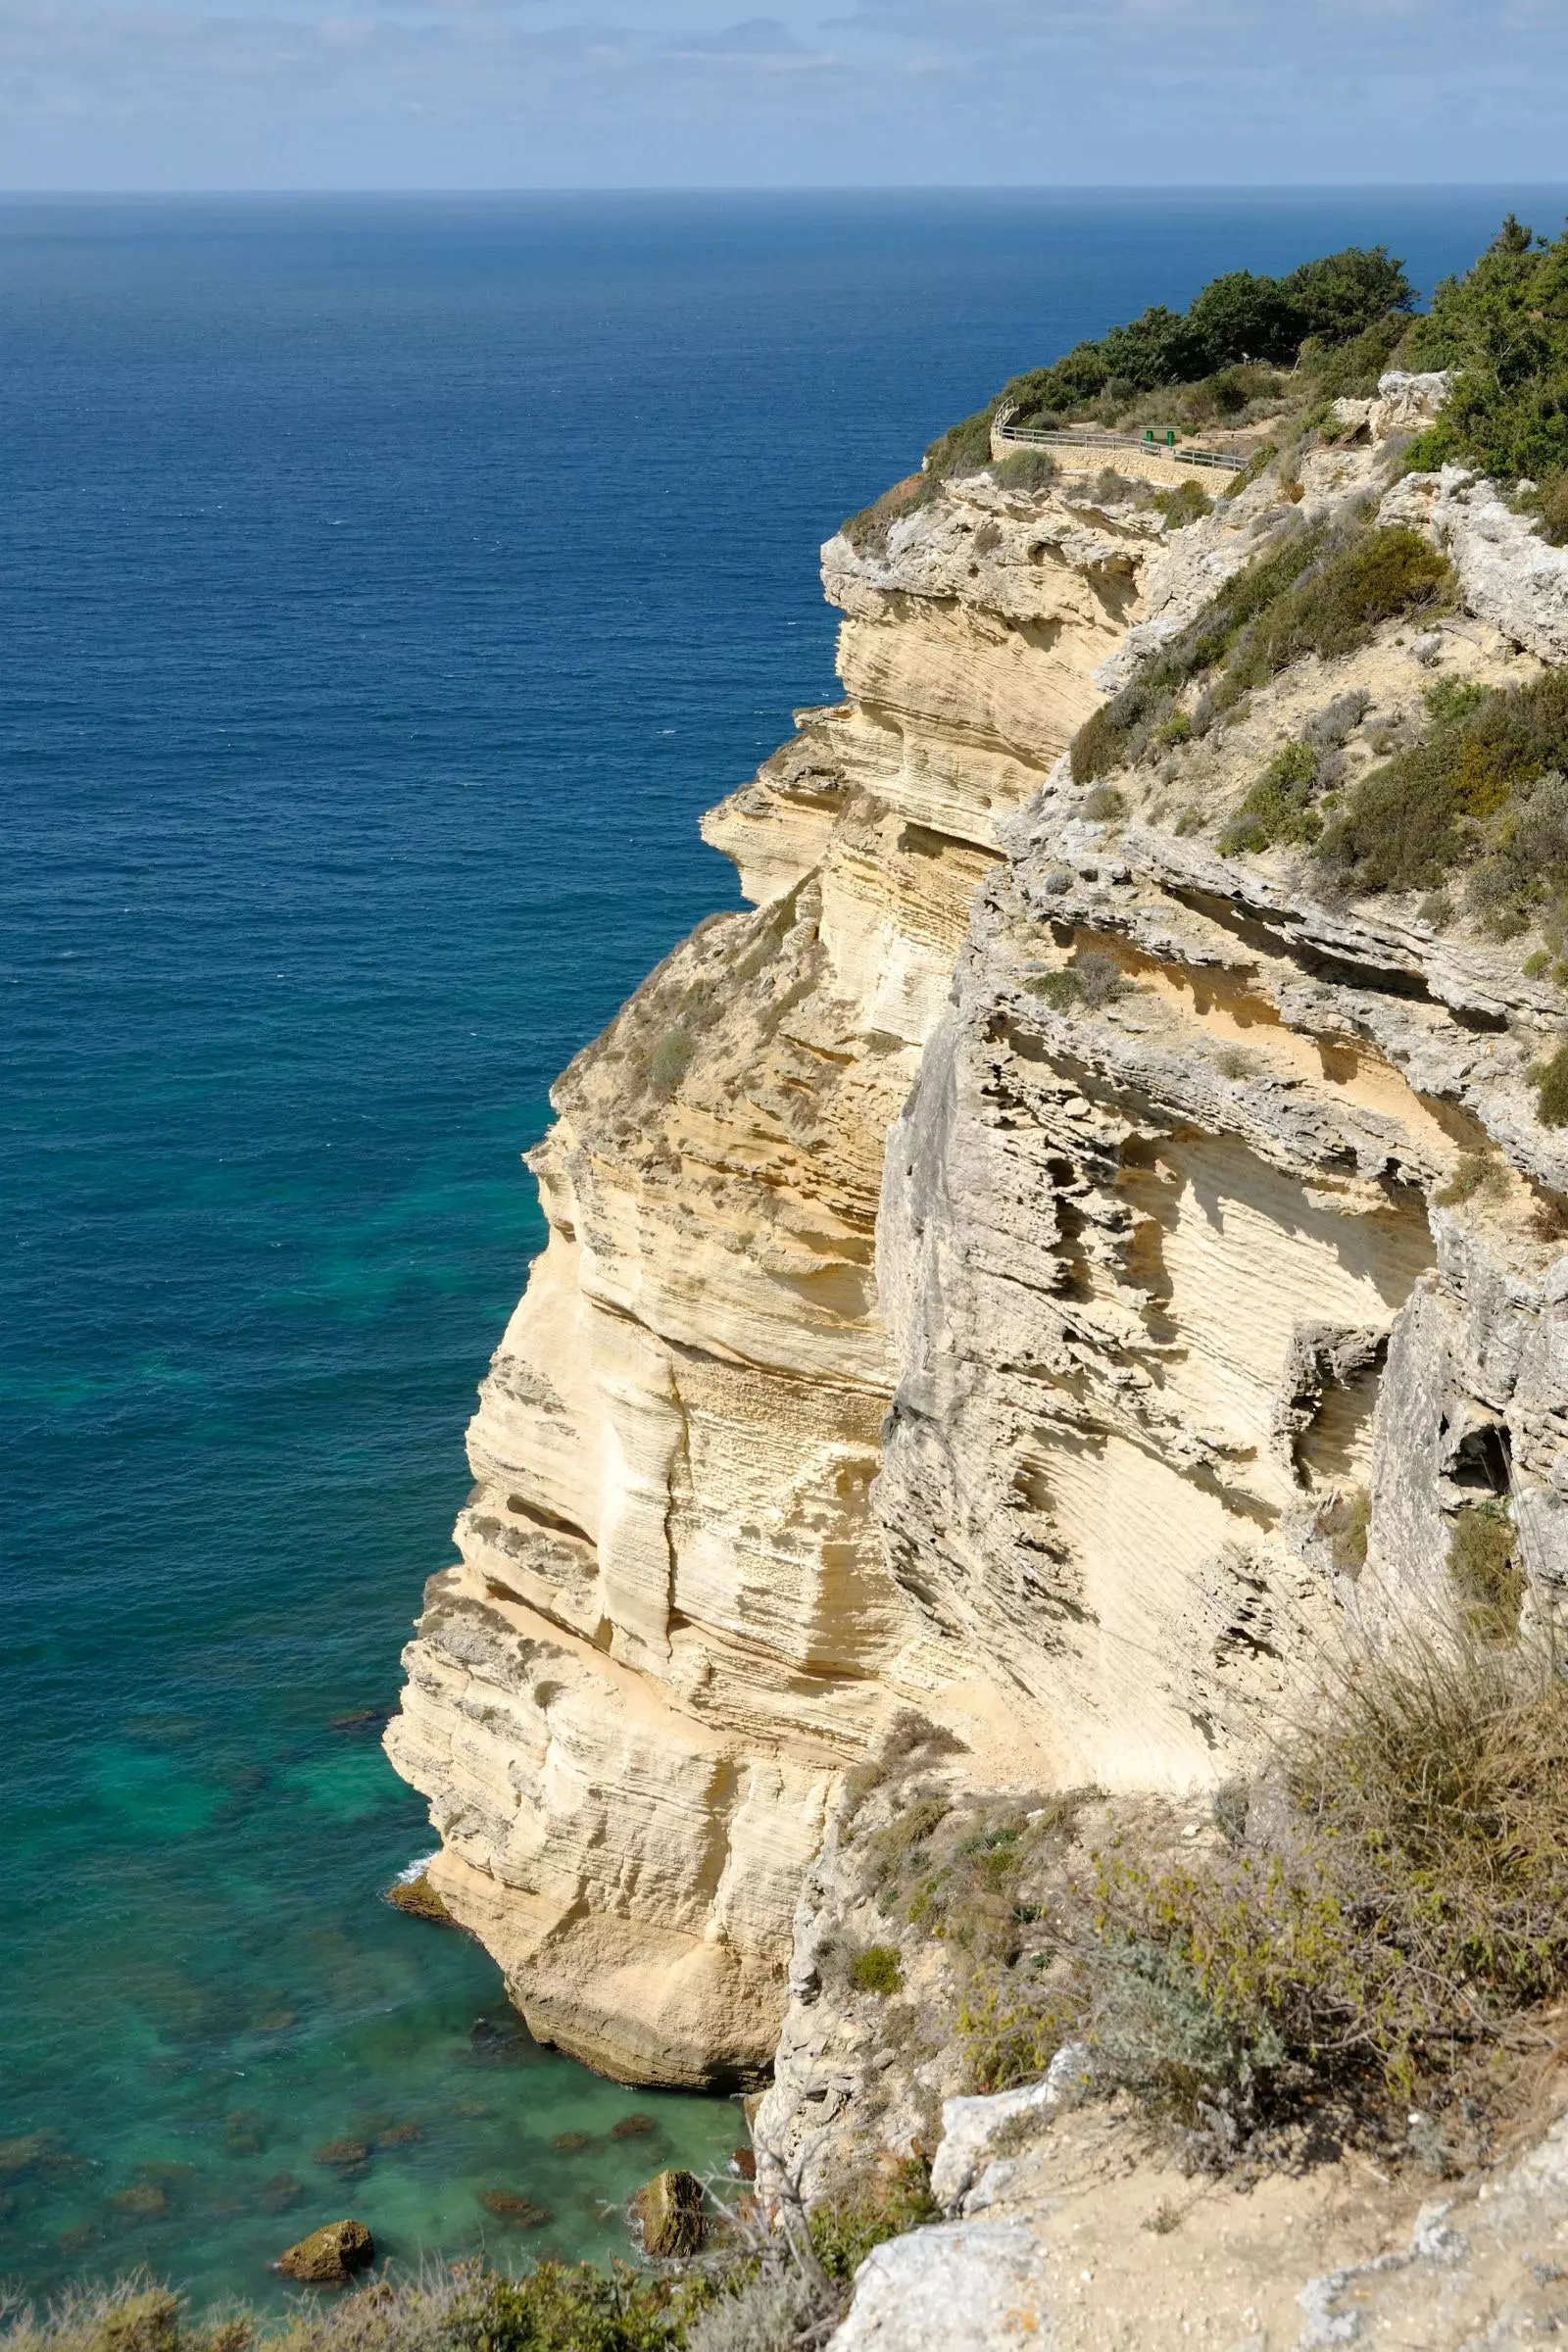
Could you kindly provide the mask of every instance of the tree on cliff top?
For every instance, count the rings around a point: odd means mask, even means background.
[[[1363,377],[1372,382],[1405,330],[1415,298],[1400,263],[1382,245],[1319,257],[1277,278],[1237,270],[1207,283],[1184,313],[1156,305],[1097,340],[1082,341],[1055,364],[1015,376],[983,411],[953,427],[927,453],[927,471],[939,477],[987,464],[991,419],[1004,403],[1020,420],[1060,420],[1104,402],[1112,408],[1178,386],[1207,387],[1194,416],[1233,415],[1266,385],[1234,371],[1293,365],[1302,355],[1316,355],[1313,389],[1318,395],[1359,389]]]
[[[1308,339],[1327,346],[1348,342],[1392,315],[1409,313],[1416,299],[1400,263],[1381,247],[1351,248],[1308,262],[1279,279],[1238,270],[1206,284],[1183,314],[1158,305],[1097,341],[1082,342],[1054,366],[1017,376],[1001,395],[1026,414],[1055,414],[1094,397],[1114,381],[1140,391],[1192,382],[1240,364],[1291,364]]]
[[[1455,380],[1443,414],[1408,453],[1412,464],[1426,468],[1462,461],[1506,482],[1526,476],[1547,487],[1568,473],[1568,232],[1552,243],[1509,215],[1497,236],[1467,273],[1439,285],[1430,314],[1415,323],[1408,346],[1411,366],[1454,370]]]

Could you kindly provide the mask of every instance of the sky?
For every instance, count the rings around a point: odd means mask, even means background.
[[[0,187],[16,190],[764,186],[1369,184],[1562,180],[1568,117],[1568,11],[1563,0],[763,0],[769,14],[737,15],[736,0],[0,0]]]

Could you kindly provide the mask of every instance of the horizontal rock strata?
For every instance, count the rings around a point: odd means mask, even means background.
[[[1225,1778],[1337,1623],[1443,1606],[1456,1516],[1506,1494],[1536,1592],[1568,1578],[1567,1151],[1539,1118],[1530,1063],[1560,1033],[1561,996],[1502,947],[1400,900],[1341,903],[1299,850],[1222,856],[1216,836],[1282,743],[1332,724],[1344,785],[1419,728],[1433,681],[1522,683],[1559,654],[1561,564],[1537,541],[1522,564],[1492,492],[1447,473],[1395,483],[1373,410],[1366,444],[1318,452],[1286,486],[1270,472],[1182,531],[1070,481],[1030,494],[981,474],[823,552],[846,688],[704,826],[738,865],[753,911],[710,919],[665,961],[556,1087],[557,1123],[533,1156],[551,1235],[481,1391],[458,1565],[432,1580],[388,1749],[442,1833],[430,1884],[496,1955],[530,2025],[612,2075],[694,2084],[756,2081],[785,2034],[767,2129],[799,2157],[836,2056],[806,1947],[834,1903],[828,1824],[845,1773],[911,1703],[958,1740],[972,1787],[1197,1791]],[[1390,622],[1341,660],[1299,660],[1210,727],[1085,792],[1062,754],[1087,713],[1239,570],[1302,525],[1341,528],[1380,505],[1450,558],[1463,607],[1422,634]],[[1494,1175],[1461,1199],[1455,1169],[1484,1149]],[[1402,419],[1428,396],[1416,379],[1382,405]]]
[[[613,2075],[697,2084],[755,2080],[769,2064],[783,2011],[792,1911],[841,1768],[874,1739],[900,1694],[955,1681],[951,1645],[893,1575],[870,1495],[899,1364],[879,1303],[873,1251],[885,1145],[945,1002],[976,891],[1002,865],[1001,824],[1035,794],[1100,694],[1092,674],[1118,645],[1162,540],[1159,518],[1058,496],[1008,496],[982,477],[937,499],[879,547],[829,542],[823,579],[846,615],[839,653],[846,702],[801,714],[797,736],[705,822],[706,837],[734,858],[756,911],[710,919],[663,963],[554,1090],[557,1123],[533,1156],[550,1241],[493,1362],[469,1439],[476,1489],[457,1530],[462,1563],[432,1581],[388,1751],[427,1798],[443,1846],[428,1875],[444,1903],[494,1951],[532,2029]]]

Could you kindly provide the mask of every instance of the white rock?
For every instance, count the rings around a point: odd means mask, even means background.
[[[1092,2062],[1087,2043],[1073,2041],[1056,2052],[1042,2082],[995,2094],[949,2098],[943,2105],[943,2136],[932,2168],[931,2194],[949,2212],[957,2206],[982,2169],[990,2143],[1000,2130],[1014,2119],[1072,2103],[1092,2075]]]
[[[851,2312],[829,2342],[833,2352],[997,2352],[998,2347],[1047,2344],[1049,2279],[1045,2251],[1027,2230],[998,2223],[957,2223],[920,2230],[877,2247],[858,2271]]]

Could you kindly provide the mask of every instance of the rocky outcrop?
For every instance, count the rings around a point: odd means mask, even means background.
[[[1028,494],[983,473],[823,552],[847,700],[801,715],[798,734],[704,828],[736,861],[754,911],[711,919],[666,960],[554,1090],[557,1123],[533,1156],[551,1235],[481,1391],[458,1565],[432,1580],[387,1747],[442,1833],[428,1880],[454,1918],[488,1944],[533,2030],[617,2076],[704,2084],[760,2079],[785,2030],[768,2128],[796,2148],[827,2064],[792,1927],[826,1904],[842,1776],[911,1703],[958,1743],[957,1781],[994,1789],[1201,1790],[1222,1780],[1335,1622],[1442,1601],[1455,1514],[1506,1492],[1537,1590],[1568,1578],[1568,1282],[1561,1251],[1568,1151],[1539,1120],[1528,1066],[1562,1023],[1561,995],[1501,947],[1409,901],[1341,903],[1298,851],[1222,856],[1216,836],[1281,742],[1317,732],[1345,785],[1418,726],[1433,678],[1500,684],[1558,657],[1556,551],[1496,570],[1505,530],[1476,487],[1446,474],[1393,483],[1385,434],[1436,395],[1391,385],[1363,444],[1319,451],[1285,485],[1269,474],[1174,535],[1147,506],[1097,506],[1085,481]],[[1391,622],[1342,660],[1298,662],[1227,716],[1086,795],[1061,755],[1088,711],[1240,568],[1303,524],[1336,526],[1377,500],[1450,555],[1465,609],[1421,635]],[[1453,1186],[1462,1157],[1486,1151],[1486,1186]]]
[[[1004,821],[1032,798],[1100,694],[1092,676],[1140,612],[1141,582],[1163,543],[1157,514],[1097,509],[1085,496],[1009,494],[983,476],[946,492],[875,543],[829,542],[823,580],[845,614],[839,661],[847,701],[802,714],[797,737],[706,822],[707,837],[734,858],[756,912],[710,919],[659,969],[554,1090],[557,1123],[533,1157],[551,1237],[493,1362],[469,1439],[476,1488],[457,1530],[462,1563],[431,1582],[388,1751],[427,1798],[443,1843],[428,1880],[453,1916],[494,1951],[532,2029],[613,2075],[677,2082],[746,2082],[767,2068],[782,2018],[792,1912],[841,1769],[872,1740],[901,1694],[961,1683],[950,1643],[892,1574],[870,1494],[898,1367],[872,1262],[885,1143],[944,1004],[977,889],[1002,866]]]

